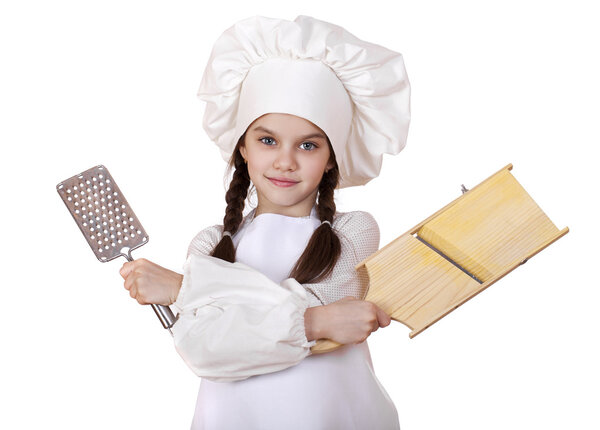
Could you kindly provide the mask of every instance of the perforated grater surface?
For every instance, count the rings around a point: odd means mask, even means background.
[[[147,243],[149,238],[141,224],[117,185],[105,166],[98,165],[59,183],[56,187],[58,192],[99,261],[106,262],[114,259],[123,255],[128,261],[132,261],[131,251]],[[152,304],[152,307],[165,328],[170,329],[176,319],[169,307]]]

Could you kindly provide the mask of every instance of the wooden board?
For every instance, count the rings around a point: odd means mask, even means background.
[[[559,230],[511,174],[512,164],[502,169],[360,263],[355,269],[366,272],[370,285],[365,300],[375,303],[395,320],[401,322],[411,329],[410,338],[415,336],[491,285],[568,232],[568,228]],[[312,349],[312,353],[328,352],[342,346],[329,340],[319,340]]]

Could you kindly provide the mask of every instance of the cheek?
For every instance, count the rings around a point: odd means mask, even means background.
[[[321,181],[325,168],[326,163],[322,163],[318,162],[318,163],[313,162],[312,164],[308,164],[307,167],[306,172],[311,178],[312,182],[318,183]]]

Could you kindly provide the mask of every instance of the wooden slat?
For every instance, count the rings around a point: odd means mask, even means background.
[[[457,203],[429,221],[418,230],[417,235],[439,250],[479,279],[485,282],[506,269],[523,260],[525,255],[558,234],[559,230],[551,221],[508,170],[502,170],[479,188],[472,190]]]
[[[370,280],[370,286],[365,300],[374,302],[395,320],[401,322],[413,330],[419,330],[429,323],[432,317],[442,310],[453,307],[455,303],[472,294],[479,288],[480,284],[411,235],[406,234],[398,239],[388,251],[368,261],[365,268]]]

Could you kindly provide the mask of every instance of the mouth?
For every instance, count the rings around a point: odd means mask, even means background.
[[[276,177],[278,178],[267,178],[272,183],[277,186],[280,187],[290,187],[295,185],[299,182],[298,181],[294,181],[286,178]]]

